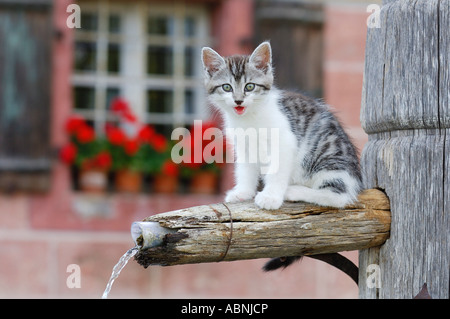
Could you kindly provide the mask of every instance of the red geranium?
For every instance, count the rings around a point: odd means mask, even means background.
[[[200,126],[196,123],[192,127],[190,131],[190,138],[186,141],[191,143],[185,146],[189,149],[190,158],[186,158],[185,163],[187,167],[194,168],[198,168],[204,164],[205,160],[203,157],[203,151],[206,146],[212,141],[204,139],[204,134],[207,129],[215,127],[213,123],[208,122],[204,123],[202,121]],[[200,161],[197,160],[200,159]]]
[[[69,117],[65,125],[65,129],[68,134],[75,137],[81,143],[88,143],[92,142],[95,138],[95,132],[92,127],[87,124],[85,120],[81,117],[76,115],[72,115],[74,116]]]
[[[94,160],[97,166],[106,170],[110,168],[112,164],[112,158],[110,153],[106,151],[101,151],[94,159]]]
[[[73,164],[75,160],[77,153],[77,147],[72,143],[70,143],[66,145],[60,150],[60,157],[62,161],[68,164]]]
[[[123,99],[119,97],[114,99],[113,100],[111,103],[111,110],[114,112],[123,112],[127,110],[128,110],[128,103]]]
[[[160,134],[155,134],[151,140],[150,143],[157,152],[162,153],[166,151],[168,146],[168,144],[167,140],[164,135]]]
[[[132,156],[136,154],[139,150],[140,145],[138,141],[139,140],[133,139],[135,140],[129,140],[125,141],[123,146],[127,155]]]
[[[75,134],[79,142],[84,144],[89,143],[90,143],[95,140],[95,133],[94,129],[86,124],[82,125],[77,129],[77,130]]]
[[[85,125],[86,125],[85,120],[82,118],[78,116],[75,115],[70,117],[69,118],[66,122],[65,129],[67,133],[71,135],[75,135],[79,128]]]
[[[156,132],[153,126],[147,125],[141,128],[138,133],[137,137],[139,141],[143,143],[147,143],[155,150],[159,153],[163,153],[167,150],[168,146],[168,142],[165,136],[161,134],[156,133]]]
[[[136,117],[130,109],[127,101],[119,97],[113,100],[111,104],[111,110],[120,116],[125,120],[134,123],[138,122]]]
[[[112,163],[111,156],[107,151],[107,146],[105,138],[97,138],[95,131],[81,116],[73,115],[67,119],[65,126],[65,130],[69,135],[71,141],[60,149],[60,158],[64,163],[80,166],[84,168],[94,168],[109,169]]]
[[[168,176],[174,177],[178,176],[179,172],[179,168],[178,165],[173,162],[171,161],[173,160],[167,159],[163,164],[161,169],[162,173]]]
[[[182,165],[189,170],[183,172],[187,175],[191,174],[188,171],[207,170],[217,172],[219,169],[222,163],[218,163],[214,161],[216,155],[222,158],[225,148],[225,143],[220,143],[221,150],[216,148],[220,146],[210,146],[210,143],[214,143],[216,137],[215,135],[209,136],[205,136],[205,133],[208,129],[216,127],[213,122],[195,122],[190,131],[190,139],[183,139],[185,154],[184,153]],[[205,149],[207,146],[214,147],[209,150],[211,154],[207,151],[205,155]],[[210,154],[213,158],[205,158],[205,156],[209,156]],[[222,153],[217,154],[218,151]]]
[[[111,144],[119,146],[124,144],[123,143],[126,141],[127,138],[125,134],[121,129],[112,126],[110,127],[109,127],[106,133],[107,135],[108,140]]]
[[[106,171],[107,170],[111,167],[112,163],[112,158],[109,152],[107,151],[102,151],[95,156],[94,157],[83,160],[82,165],[83,169],[90,169],[94,168],[101,169]]]
[[[95,131],[82,117],[74,115],[67,120],[65,130],[70,136],[70,143],[61,149],[60,158],[66,163],[84,167],[116,170],[129,169],[136,171],[141,171],[150,174],[156,174],[162,172],[168,175],[174,176],[178,174],[178,166],[170,160],[169,142],[164,135],[157,133],[154,127],[150,125],[144,125],[139,122],[126,101],[121,98],[116,98],[111,102],[110,111],[115,114],[119,124],[106,123],[105,128],[105,137],[96,137]],[[131,132],[136,132],[134,136],[129,136]]]
[[[142,126],[138,132],[138,139],[142,142],[151,143],[152,140],[156,133],[156,132],[153,126],[147,125],[143,126]]]

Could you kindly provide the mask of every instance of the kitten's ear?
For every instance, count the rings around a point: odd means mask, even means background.
[[[208,47],[204,47],[202,50],[202,58],[203,66],[206,72],[211,76],[216,72],[225,66],[225,61],[217,52],[212,49]]]
[[[271,47],[269,42],[263,42],[256,48],[250,57],[250,63],[254,64],[255,67],[265,72],[265,73],[271,68],[272,56]]]

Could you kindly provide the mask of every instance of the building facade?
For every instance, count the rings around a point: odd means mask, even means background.
[[[58,152],[69,140],[63,129],[67,119],[74,114],[82,115],[97,132],[101,132],[105,124],[113,121],[109,105],[116,96],[124,97],[141,122],[153,125],[162,134],[169,134],[172,128],[189,125],[196,119],[211,119],[202,89],[200,49],[209,45],[223,55],[250,53],[259,41],[268,39],[272,42],[278,85],[283,88],[298,89],[323,99],[331,105],[361,151],[367,138],[359,123],[364,59],[364,47],[368,15],[366,1],[334,1],[329,3],[317,1],[198,0],[186,1],[77,1],[81,14],[81,29],[70,25],[73,0],[35,1],[34,7],[17,4],[12,1],[0,1],[0,17],[11,17],[0,22],[0,39],[8,39],[9,50],[0,50],[0,70],[7,72],[6,63],[20,58],[20,52],[42,52],[27,71],[19,68],[11,73],[19,76],[24,71],[29,77],[24,80],[2,78],[4,90],[0,95],[0,132],[12,132],[24,149],[15,148],[7,138],[0,139],[0,296],[8,298],[24,297],[55,298],[100,298],[116,261],[133,245],[129,231],[132,222],[153,214],[191,206],[223,201],[223,192],[232,186],[232,165],[225,166],[217,192],[209,195],[188,193],[160,194],[144,191],[132,195],[113,191],[93,196],[74,188],[74,171],[58,159]],[[223,298],[357,298],[357,288],[351,280],[326,264],[306,259],[302,263],[278,272],[267,274],[259,270],[265,261],[257,260],[143,269],[131,261],[116,282],[109,296],[129,298]],[[67,282],[74,264],[79,266],[81,287],[73,287]],[[29,91],[7,90],[9,83],[27,83]],[[29,160],[11,161],[11,154],[19,151],[29,155]],[[30,126],[18,133],[12,126],[15,120]],[[23,112],[19,112],[21,95],[25,97]],[[356,262],[357,252],[344,253]],[[24,41],[21,47],[14,37]],[[27,40],[26,36],[43,41]],[[31,136],[40,136],[35,143]],[[36,97],[30,97],[37,87]]]

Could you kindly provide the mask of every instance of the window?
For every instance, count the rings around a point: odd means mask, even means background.
[[[190,125],[194,119],[203,119],[208,116],[204,106],[204,96],[201,77],[200,49],[208,42],[208,27],[206,10],[202,7],[177,3],[167,6],[140,2],[114,4],[104,1],[81,3],[81,28],[77,29],[75,37],[74,72],[72,79],[75,112],[83,116],[94,124],[96,131],[101,134],[107,121],[113,120],[108,108],[112,99],[117,96],[125,98],[143,123],[152,124],[168,136],[174,127]]]

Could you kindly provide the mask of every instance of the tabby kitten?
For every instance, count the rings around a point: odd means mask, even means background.
[[[273,83],[272,54],[269,42],[262,42],[250,56],[239,55],[228,57],[222,57],[210,48],[202,48],[202,58],[205,74],[205,83],[209,102],[221,112],[227,129],[278,129],[278,141],[274,141],[269,133],[259,137],[267,140],[267,144],[276,145],[272,152],[278,151],[279,163],[269,163],[277,166],[262,175],[262,161],[252,162],[241,160],[248,157],[249,149],[236,149],[235,177],[236,186],[226,194],[225,202],[233,202],[254,199],[256,205],[264,209],[278,209],[284,201],[304,201],[324,206],[343,207],[355,200],[361,188],[361,174],[356,150],[336,118],[323,103],[297,93],[283,91],[276,88]],[[263,149],[263,158],[275,158],[274,153],[270,153],[268,149]],[[261,192],[256,192],[261,178],[265,184]]]

